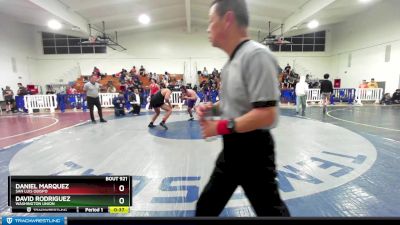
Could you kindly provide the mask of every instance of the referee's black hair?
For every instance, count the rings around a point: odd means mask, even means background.
[[[248,27],[249,25],[249,15],[246,2],[245,0],[214,0],[211,5],[212,6],[216,4],[216,11],[219,17],[223,17],[228,11],[233,11],[238,25],[242,27]]]

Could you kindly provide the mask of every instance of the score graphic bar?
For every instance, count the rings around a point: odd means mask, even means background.
[[[123,207],[125,210],[121,213],[126,213],[126,208],[132,205],[131,187],[132,181],[131,176],[9,176],[9,195],[8,204],[12,209],[13,212],[72,212],[77,213],[81,212],[92,213],[108,213],[110,207]]]

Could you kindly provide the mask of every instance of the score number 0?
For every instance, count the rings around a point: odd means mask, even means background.
[[[123,185],[119,185],[118,191],[119,189],[120,192],[124,192],[125,190],[125,186]],[[122,197],[120,198],[119,199],[119,204],[123,205],[125,203],[125,199]]]

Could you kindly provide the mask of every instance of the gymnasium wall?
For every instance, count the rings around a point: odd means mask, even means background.
[[[108,48],[107,54],[62,55],[43,55],[40,48],[37,52],[38,57],[35,60],[38,70],[34,77],[35,82],[43,85],[56,82],[61,79],[65,81],[72,81],[77,71],[83,74],[90,74],[95,66],[99,67],[101,71],[110,74],[118,72],[123,68],[129,69],[134,65],[139,68],[141,64],[150,72],[163,73],[167,71],[173,74],[184,74],[186,82],[194,83],[197,79],[196,75],[198,70],[203,70],[205,65],[210,72],[215,68],[220,70],[228,58],[225,53],[218,49],[211,46],[208,39],[205,29],[194,29],[193,33],[189,34],[185,32],[180,28],[171,28],[162,30],[119,34],[119,43],[129,50],[121,53]],[[331,65],[326,53],[283,53],[278,55],[278,61],[283,68],[288,63],[295,64],[300,73],[309,73],[317,75],[325,73]],[[41,46],[40,33],[35,33],[38,45]]]
[[[0,87],[3,88],[7,85],[11,87],[14,91],[17,90],[17,83],[28,84],[31,80],[33,68],[29,67],[30,63],[29,62],[31,57],[35,54],[33,46],[37,44],[32,39],[33,28],[29,25],[25,25],[14,21],[7,17],[0,15],[0,27],[2,28],[0,34]],[[3,100],[3,97],[0,93],[0,100]]]
[[[393,93],[399,87],[400,77],[400,69],[397,68],[400,61],[400,15],[398,11],[400,8],[400,1],[394,0],[385,0],[361,14],[354,16],[345,22],[332,27],[332,71],[335,76],[342,78],[342,87],[355,87],[359,85],[363,79],[369,80],[374,77],[376,81],[386,81],[386,88],[385,92]],[[387,46],[391,47],[390,61],[385,63],[385,55]]]
[[[114,51],[108,47],[107,54],[58,55],[43,55],[42,51],[38,49],[36,62],[38,69],[35,81],[44,84],[50,80],[52,82],[62,79],[69,81],[76,79],[77,74],[91,74],[94,66],[96,66],[104,73],[113,74],[119,72],[123,68],[130,70],[134,64],[138,69],[142,64],[148,72],[156,72],[160,74],[166,71],[173,74],[184,74],[187,82],[194,82],[196,79],[196,71],[202,69],[206,65],[209,71],[215,68],[220,69],[227,58],[223,52],[210,46],[206,35],[200,33],[188,34],[179,29],[173,29],[136,33],[127,33],[119,35],[119,43],[129,50],[122,52]],[[39,45],[41,45],[40,37],[40,33],[36,33],[36,38]],[[80,73],[73,73],[76,71]]]

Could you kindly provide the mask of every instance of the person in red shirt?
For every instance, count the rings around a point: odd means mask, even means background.
[[[366,80],[363,80],[361,84],[360,83],[359,88],[368,88],[368,82],[367,84]]]

